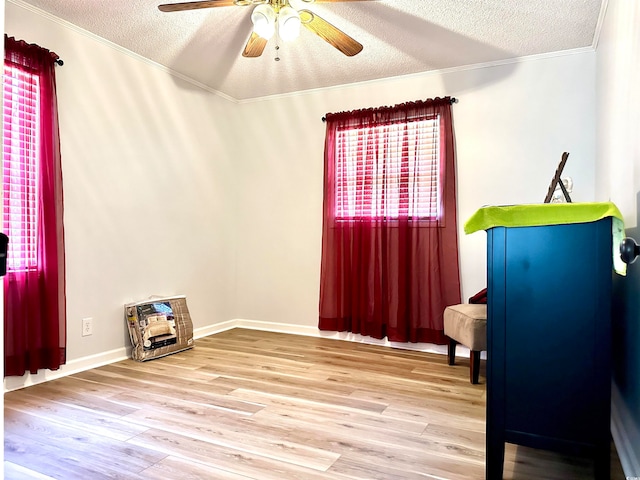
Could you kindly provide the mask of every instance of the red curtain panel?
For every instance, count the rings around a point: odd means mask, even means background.
[[[27,372],[35,373],[41,369],[57,369],[66,361],[66,319],[64,253],[62,178],[55,78],[55,62],[58,56],[46,49],[5,36],[5,52],[3,96],[4,119],[3,124],[3,231],[9,238],[6,275],[4,279],[4,350],[5,376],[20,376]]]
[[[321,330],[350,332],[396,342],[424,342],[446,344],[443,329],[443,312],[446,306],[460,303],[460,282],[458,254],[454,139],[450,97],[445,97],[388,107],[330,114],[326,115],[325,171],[319,324]]]

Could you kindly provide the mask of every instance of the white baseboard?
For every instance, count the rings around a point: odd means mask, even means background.
[[[61,366],[59,370],[42,370],[35,374],[27,373],[21,377],[4,377],[4,391],[7,392],[34,385],[66,376],[90,369],[94,368],[126,359],[130,357],[130,348],[121,348],[92,355],[69,361],[67,364]]]
[[[77,373],[83,371],[124,360],[131,357],[131,345],[127,347],[70,360],[67,364],[61,366],[59,370],[42,370],[35,374],[27,373],[20,377],[13,376],[4,378],[4,393],[9,392]],[[228,330],[236,327],[236,321],[233,320],[197,329],[194,329],[194,338],[196,339]]]
[[[224,322],[204,327],[197,328],[193,330],[194,339],[197,339],[223,332],[231,329],[236,327],[236,320],[230,320]]]
[[[612,384],[611,432],[624,473],[627,478],[640,478],[640,459],[638,451],[638,447],[634,448],[633,439],[639,437],[635,423],[628,410],[615,383]]]
[[[241,328],[333,339],[418,351],[442,354],[446,354],[446,346],[442,346],[425,343],[401,343],[375,339],[368,337],[347,332],[331,332],[321,331],[316,327],[269,322],[245,319],[233,319],[220,323],[194,329],[194,339],[197,339],[223,332],[235,328]],[[121,348],[84,357],[70,361],[58,370],[54,371],[47,370],[41,371],[34,375],[28,373],[21,377],[5,377],[4,382],[4,392],[20,389],[119,361],[130,358],[131,346]],[[456,351],[457,356],[469,356],[469,350],[460,344]]]
[[[309,336],[318,336],[319,330],[315,327],[299,325],[295,325],[246,319],[235,319],[235,327],[249,329],[281,333]]]
[[[236,319],[234,327],[291,334],[310,336],[321,338],[335,339],[352,342],[369,344],[416,351],[443,354],[447,354],[447,347],[428,343],[412,343],[390,342],[386,339],[381,340],[348,332],[332,332],[319,330],[317,327],[285,324],[244,319]],[[460,356],[469,356],[469,350],[460,344]],[[456,353],[458,356],[458,349]]]

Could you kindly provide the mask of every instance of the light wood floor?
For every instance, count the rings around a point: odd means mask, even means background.
[[[195,341],[197,348],[145,363],[128,360],[5,394],[5,475],[7,479],[179,479],[268,480],[361,479],[467,479],[484,479],[485,386],[469,384],[468,359],[460,359],[457,366],[448,367],[445,356],[325,339],[237,329]],[[592,461],[507,445],[504,479],[528,479],[563,480],[592,478]],[[618,460],[612,449],[612,479],[624,479]]]

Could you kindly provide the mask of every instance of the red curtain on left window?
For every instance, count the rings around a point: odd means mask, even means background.
[[[38,164],[36,171],[37,195],[35,218],[35,249],[29,262],[18,262],[12,261],[10,248],[6,275],[4,279],[4,354],[5,376],[20,376],[27,372],[35,373],[42,369],[56,370],[66,362],[66,319],[62,176],[59,135],[55,73],[55,63],[58,58],[54,53],[38,46],[5,36],[5,65],[37,77],[39,90],[34,107],[38,109],[37,140],[35,154]],[[7,169],[7,161],[16,145],[8,142],[7,121],[5,120],[3,146],[3,169]],[[5,89],[4,96],[3,115],[22,115],[21,109],[11,108],[12,99]],[[7,228],[7,216],[12,214],[7,202],[7,185],[5,184],[4,227]],[[9,243],[20,240],[12,237],[9,231]]]

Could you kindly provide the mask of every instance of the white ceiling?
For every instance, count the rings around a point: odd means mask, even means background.
[[[303,27],[299,39],[279,45],[280,61],[274,61],[276,40],[272,37],[260,58],[245,58],[241,55],[252,28],[250,17],[252,7],[231,6],[167,13],[160,12],[157,7],[160,3],[180,3],[169,0],[8,0],[19,5],[29,5],[77,26],[150,60],[196,83],[240,101],[248,99],[470,65],[509,61],[520,57],[594,46],[602,0],[374,0],[307,4],[299,0],[290,0],[292,7],[311,10],[363,44],[364,50],[354,57],[347,57]]]

